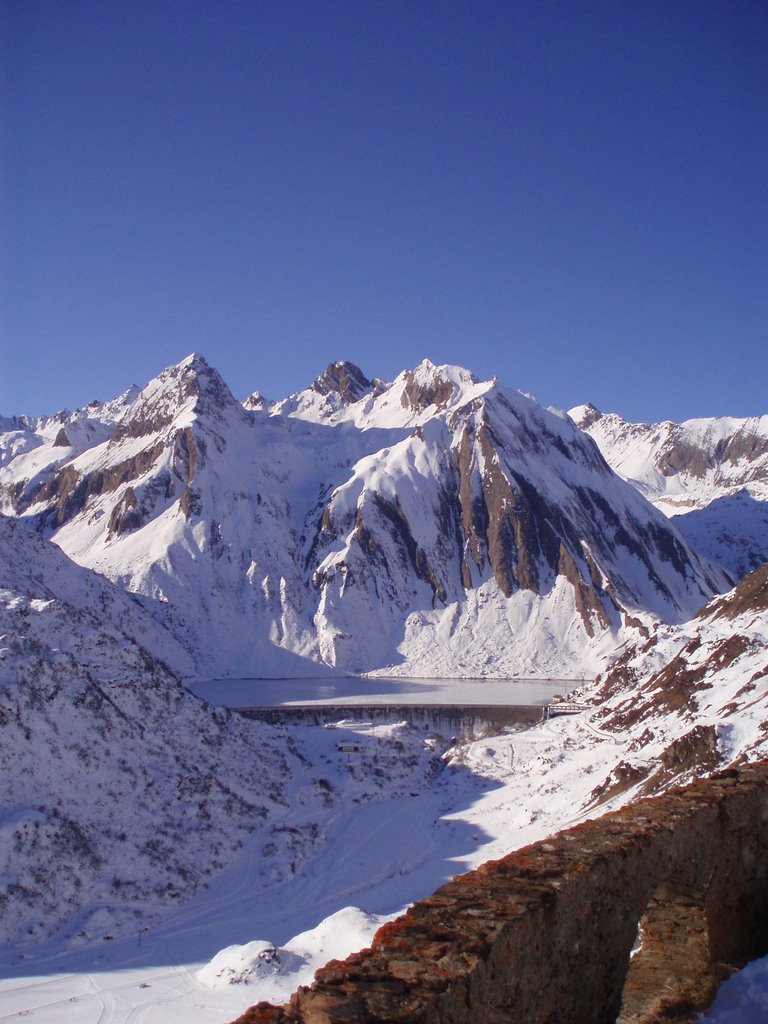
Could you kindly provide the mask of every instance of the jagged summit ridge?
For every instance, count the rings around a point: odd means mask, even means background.
[[[151,381],[137,396],[124,419],[115,440],[125,437],[140,437],[157,432],[175,423],[179,426],[186,426],[192,418],[206,415],[218,420],[226,410],[233,410],[240,407],[219,372],[209,365],[203,356],[193,353],[176,365],[168,368]]]
[[[425,358],[416,368],[403,371],[393,380],[388,382],[375,378],[369,381],[358,367],[344,361],[331,364],[310,387],[272,405],[271,412],[317,422],[330,423],[350,422],[361,428],[374,427],[407,427],[416,425],[435,414],[465,404],[493,386],[495,381],[480,382],[470,371],[458,366],[435,364]]]
[[[71,557],[152,600],[179,641],[194,648],[200,674],[299,675],[323,669],[447,675],[588,674],[639,616],[678,621],[690,615],[727,581],[692,552],[666,520],[612,472],[593,441],[569,420],[495,380],[481,381],[464,368],[425,361],[388,382],[370,380],[350,362],[333,362],[310,387],[278,403],[236,402],[220,375],[198,354],[160,373],[133,400],[105,439],[75,453],[56,444],[56,437],[38,438],[41,466],[35,478],[23,476],[24,462],[11,457],[0,477],[7,508],[53,538]]]
[[[54,438],[47,422],[28,440],[35,457],[15,462],[14,470],[0,476],[0,495],[4,512],[33,516],[45,532],[56,531],[103,497],[109,502],[108,534],[112,535],[143,526],[160,507],[175,503],[185,512],[195,502],[191,482],[210,445],[223,451],[229,422],[248,418],[219,374],[200,354],[193,354],[153,378],[142,390],[131,389],[119,399],[104,406],[93,405],[74,416],[55,418],[59,428]],[[26,478],[22,475],[28,467],[33,471]]]
[[[317,377],[312,386],[320,395],[335,393],[345,402],[356,402],[371,390],[372,384],[358,367],[347,361],[338,361],[331,364]]]
[[[671,421],[648,424],[627,422],[615,413],[603,413],[589,404],[570,409],[569,414],[576,424],[592,436],[611,465],[626,478],[632,479],[657,501],[665,501],[672,512],[707,505],[712,498],[746,487],[757,496],[768,497],[768,416],[707,418],[692,419],[678,424]]]

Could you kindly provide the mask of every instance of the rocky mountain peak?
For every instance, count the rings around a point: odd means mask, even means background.
[[[342,360],[329,364],[326,368],[315,380],[312,385],[312,389],[323,397],[332,393],[336,394],[345,403],[352,404],[371,391],[373,385],[356,365],[348,361]]]
[[[428,359],[424,359],[413,371],[405,371],[401,378],[404,383],[401,399],[402,406],[421,413],[432,405],[440,410],[444,409],[467,387],[478,383],[477,378],[469,371],[462,367],[447,365],[437,366]]]
[[[185,411],[197,415],[208,415],[218,419],[227,408],[240,408],[229,388],[217,370],[210,366],[202,355],[193,353],[176,365],[167,368],[149,383],[139,394],[115,435],[117,441],[124,437],[140,437],[155,433],[171,425],[178,416]]]
[[[768,557],[768,416],[698,418],[677,423],[667,420],[649,424],[624,421],[617,413],[589,416],[590,406],[579,406],[569,412],[571,419],[594,439],[611,468],[633,484],[666,515],[674,517],[674,525],[693,548],[722,567],[735,579],[761,565]]]
[[[194,396],[196,400],[195,412],[205,411],[199,405],[213,406],[220,409],[237,404],[229,388],[217,370],[208,364],[202,355],[193,353],[175,367],[171,367],[164,372],[173,380],[177,380],[179,389],[183,396]]]
[[[568,414],[575,424],[581,429],[585,430],[603,417],[603,413],[589,402],[575,407],[569,410]]]
[[[267,408],[268,402],[260,391],[256,390],[249,395],[247,397],[243,402],[244,408],[250,411],[261,411]]]
[[[46,425],[45,434],[6,439],[10,460],[0,471],[4,508],[23,515],[71,556],[172,607],[179,636],[196,635],[200,656],[213,672],[238,672],[293,656],[347,671],[393,670],[500,675],[592,671],[605,636],[618,636],[627,615],[678,621],[730,582],[717,578],[628,484],[613,476],[595,446],[567,417],[554,415],[530,398],[457,367],[424,361],[386,385],[374,384],[352,363],[336,361],[306,390],[268,407],[269,415],[248,413],[262,404],[260,394],[240,405],[205,359],[193,354],[154,379],[135,397],[116,426],[102,422],[92,436],[77,421]],[[72,448],[53,444],[63,427]]]

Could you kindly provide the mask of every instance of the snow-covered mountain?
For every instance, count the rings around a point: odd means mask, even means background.
[[[628,423],[615,413],[604,414],[589,404],[570,409],[570,417],[595,440],[608,463],[669,517],[691,546],[738,577],[768,561],[768,415],[739,419],[731,417],[695,419],[678,424],[668,421],[652,424]]]
[[[495,860],[577,823],[732,765],[764,759],[768,753],[768,569],[768,565],[744,578],[733,591],[711,602],[693,622],[675,627],[660,627],[646,642],[629,647],[605,675],[577,693],[582,709],[570,702],[569,712],[535,725],[451,747],[444,758],[452,768],[440,778],[453,786],[457,769],[467,769],[475,780],[486,779],[490,787],[469,805],[445,817],[458,818],[485,836],[481,848],[461,860],[464,868]],[[243,960],[251,956],[243,974],[253,980],[255,998],[284,1003],[304,978],[290,968],[294,940],[273,954],[273,964],[286,952],[284,977],[275,966],[272,977],[264,980],[265,966],[247,946],[226,948],[198,977],[210,976],[213,967],[243,971]],[[755,1022],[764,1020],[765,997],[757,997],[739,1012],[733,1003],[721,1021]],[[616,894],[618,914],[623,912],[621,893]],[[369,928],[365,943],[371,945],[374,927]]]
[[[313,818],[339,803],[341,784],[358,803],[413,791],[430,782],[435,756],[421,735],[396,741],[378,756],[380,778],[344,781],[346,765],[313,764],[289,732],[216,709],[195,698],[139,639],[157,648],[163,632],[148,613],[112,584],[71,562],[59,549],[10,518],[0,517],[0,947],[9,942],[18,950],[54,937],[60,948],[72,948],[127,934],[133,936],[168,914],[231,863],[245,842],[259,834],[262,850],[257,872],[274,885],[323,839]],[[285,821],[300,806],[298,820]],[[332,735],[325,747],[336,752]]]
[[[621,636],[644,622],[685,620],[728,580],[694,553],[667,520],[609,468],[594,444],[569,419],[494,381],[478,381],[465,369],[425,362],[390,382],[370,381],[351,363],[333,363],[307,390],[271,405],[257,394],[239,404],[217,372],[196,354],[163,372],[142,390],[95,409],[93,430],[88,410],[63,418],[55,435],[48,422],[27,426],[22,445],[16,428],[1,436],[0,494],[4,509],[53,539],[70,557],[148,599],[148,605],[185,649],[199,675],[302,675],[324,670],[454,676],[590,676]],[[81,419],[86,426],[72,439],[68,430]]]
[[[138,1012],[147,1021],[230,1019],[256,999],[284,997],[328,956],[349,953],[347,942],[367,943],[380,918],[345,909],[352,900],[367,912],[392,913],[455,874],[584,818],[738,760],[768,754],[768,565],[707,606],[698,618],[678,626],[660,625],[620,653],[609,670],[580,694],[585,712],[452,748],[441,763],[434,739],[404,727],[280,730],[240,719],[197,702],[141,640],[173,653],[173,643],[139,601],[69,560],[56,547],[13,519],[0,518],[0,765],[0,866],[4,978],[0,990],[2,1012],[34,1011],[44,1023],[59,1024],[63,1009],[126,1022]],[[354,739],[356,765],[338,749],[343,739]]]
[[[630,733],[633,737],[625,758],[612,770],[612,777],[603,784],[604,793],[614,784],[621,788],[636,787],[634,796],[655,792],[739,760],[766,757],[768,748],[768,563],[744,577],[733,591],[712,601],[694,620],[677,627],[659,627],[648,639],[630,645],[591,687],[591,697],[600,707],[594,720],[615,734]]]
[[[151,650],[174,644],[148,613],[112,584],[70,562],[60,550],[12,520],[0,516],[0,764],[2,768],[2,808],[0,812],[0,905],[3,909],[0,942],[36,941],[65,929],[67,942],[78,943],[103,932],[132,930],[193,893],[199,884],[229,861],[246,836],[281,803],[283,781],[292,771],[290,745],[273,733],[194,699]]]

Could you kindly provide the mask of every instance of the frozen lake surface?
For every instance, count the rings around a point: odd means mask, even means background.
[[[212,704],[240,708],[324,705],[389,705],[492,706],[546,705],[557,693],[563,695],[580,684],[579,680],[470,679],[413,679],[374,677],[330,677],[299,679],[240,679],[208,680],[187,684],[189,689]]]

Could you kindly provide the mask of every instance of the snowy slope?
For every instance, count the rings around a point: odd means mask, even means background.
[[[14,521],[0,516],[0,905],[0,962],[5,977],[65,969],[54,983],[0,982],[0,1013],[41,1011],[50,1021],[126,1020],[146,997],[146,974],[172,976],[178,935],[184,934],[183,956],[212,957],[220,936],[241,942],[252,922],[252,908],[310,926],[337,909],[338,893],[365,890],[376,878],[338,857],[338,849],[362,826],[362,841],[382,848],[384,832],[397,817],[416,824],[424,813],[414,798],[429,791],[441,767],[439,747],[420,731],[393,724],[370,731],[361,743],[366,771],[337,749],[346,731],[315,729],[313,738],[242,719],[193,698],[161,662],[120,628],[157,633],[160,628],[128,595],[66,559],[60,550]],[[346,935],[338,937],[333,924],[293,943],[295,965],[311,972],[313,957],[348,952],[360,919],[368,927],[374,918],[353,912],[337,915]],[[121,997],[95,995],[96,979],[113,957],[142,974],[131,986],[122,974],[114,980]],[[297,887],[293,877],[313,858],[324,866]],[[216,967],[196,987],[216,989],[220,981]],[[400,885],[398,901],[419,894]],[[424,865],[433,850],[426,846],[418,859]],[[388,805],[383,815],[374,808],[382,799]],[[334,879],[329,899],[323,890]]]
[[[379,660],[385,662],[395,644],[402,660],[388,667],[406,674],[555,675],[590,671],[602,646],[612,646],[626,614],[644,613],[674,621],[691,614],[722,581],[689,553],[666,521],[610,472],[597,453],[564,418],[542,408],[533,400],[493,382],[477,382],[463,369],[425,364],[400,376],[387,391],[349,406],[343,416],[358,423],[404,424],[410,428],[407,438],[358,463],[349,481],[334,490],[322,513],[315,576],[322,589],[318,613],[325,660],[353,670],[370,670],[370,645],[380,644]],[[376,623],[364,652],[358,640],[363,621]]]
[[[590,676],[619,639],[641,620],[679,621],[689,616],[728,581],[690,551],[662,516],[610,471],[593,444],[564,416],[544,409],[533,400],[494,381],[478,381],[464,368],[423,363],[389,383],[369,380],[351,363],[333,363],[307,390],[271,406],[255,396],[241,406],[216,371],[196,354],[163,372],[140,392],[120,402],[120,414],[107,438],[54,459],[55,440],[41,433],[35,451],[44,472],[10,456],[2,472],[6,506],[55,542],[71,557],[148,599],[194,661],[197,675],[297,676],[325,670],[455,676]]]
[[[643,729],[635,756],[626,762],[629,771],[642,763],[645,773],[655,754],[659,760],[641,786],[643,793],[665,786],[679,773],[695,774],[742,757],[766,756],[768,733],[768,564],[745,576],[731,593],[714,600],[693,620],[675,629],[660,627],[644,641],[631,645],[593,686],[601,704],[599,719],[608,730]]]
[[[3,631],[2,656],[0,663],[0,683],[13,680],[7,673],[18,668],[24,651],[47,650],[52,642],[51,632],[61,630],[66,638],[70,632],[69,622],[80,631],[72,632],[72,642],[78,645],[72,649],[82,667],[97,677],[123,681],[130,676],[133,666],[120,662],[120,650],[138,645],[150,656],[166,664],[174,664],[182,673],[191,674],[194,665],[187,651],[150,611],[151,603],[124,592],[102,576],[76,565],[56,547],[32,532],[23,524],[9,517],[0,516],[0,590],[15,612],[14,627]],[[30,608],[40,613],[31,616]],[[13,604],[16,594],[23,595]]]
[[[159,651],[162,631],[152,618],[116,587],[70,562],[58,549],[13,521],[0,516],[0,904],[3,910],[0,941],[22,944],[55,936],[67,946],[139,929],[194,893],[199,885],[231,860],[247,836],[284,808],[284,784],[298,764],[286,736],[207,706],[187,692],[161,661],[135,639],[140,636]]]
[[[231,1018],[258,998],[281,999],[326,959],[365,944],[379,922],[452,875],[584,818],[739,759],[767,755],[768,566],[688,619],[721,581],[634,490],[608,470],[594,445],[563,418],[493,381],[479,382],[461,368],[423,364],[387,385],[339,363],[281,408],[256,399],[242,407],[201,357],[190,357],[139,392],[66,421],[67,446],[48,421],[3,420],[3,495],[16,519],[0,518],[0,905],[0,1015],[29,1014],[44,1024],[80,1021],[206,1024]],[[441,760],[441,741],[402,725],[278,730],[209,709],[181,687],[177,677],[219,667],[258,674],[332,665],[373,669],[396,659],[400,671],[501,675],[519,669],[572,675],[586,671],[622,639],[603,675],[578,695],[587,711],[454,748]],[[117,581],[120,587],[69,560],[30,526]]]
[[[679,626],[660,626],[622,652],[608,671],[578,695],[587,711],[452,748],[441,761],[441,741],[407,727],[343,723],[336,729],[277,730],[212,710],[187,693],[163,664],[136,640],[147,636],[160,648],[163,632],[131,597],[66,559],[61,552],[14,520],[0,518],[0,757],[3,783],[0,816],[0,865],[2,920],[0,1011],[7,1015],[31,1012],[44,1024],[81,1021],[205,1024],[231,1018],[258,998],[282,999],[325,959],[366,943],[379,922],[452,875],[582,819],[732,762],[768,754],[768,566],[746,578],[734,591],[713,601],[698,618]]]
[[[603,414],[589,404],[570,409],[570,417],[596,441],[608,463],[668,516],[693,548],[726,569],[736,578],[768,561],[768,416],[740,419],[729,417],[687,420],[679,425],[669,421],[654,424],[628,423],[615,413]]]
[[[275,779],[275,763],[286,765],[275,785],[285,804],[269,804],[259,830],[244,836],[240,856],[176,910],[156,899],[139,947],[135,935],[146,919],[126,922],[113,941],[104,941],[105,920],[92,919],[87,938],[65,926],[52,942],[20,944],[26,959],[19,963],[17,950],[7,950],[0,980],[0,1012],[33,1012],[41,1024],[73,1020],[107,1024],[211,1024],[233,1018],[258,999],[282,1000],[326,959],[367,944],[380,921],[455,874],[572,824],[740,759],[768,756],[765,725],[768,694],[768,567],[710,605],[695,622],[659,629],[643,643],[628,648],[605,675],[578,694],[586,709],[580,713],[453,747],[440,759],[440,743],[408,728],[341,723],[337,729],[297,728],[287,737],[263,729],[257,749],[236,736],[238,770],[244,780],[263,743],[270,756],[256,761],[265,782]],[[189,845],[199,858],[200,838],[189,830],[178,833],[174,856],[183,862]],[[30,769],[47,786],[57,786],[56,800],[75,800],[38,765]],[[183,721],[172,724],[185,749],[192,735]],[[143,878],[155,879],[162,866],[139,862]],[[93,816],[117,813],[102,800]],[[139,785],[136,806],[152,808]],[[359,747],[355,754],[339,753],[338,745]],[[118,846],[109,850],[112,863],[121,863]],[[281,755],[272,744],[287,745]]]
[[[82,452],[106,440],[123,417],[138,392],[134,385],[122,395],[108,403],[94,402],[72,413],[65,409],[51,417],[30,418],[26,416],[0,417],[0,511],[9,514],[18,502],[23,501],[47,482],[56,470]],[[3,468],[14,461],[13,474],[4,473]],[[20,479],[25,481],[24,491],[19,491],[15,485]]]

